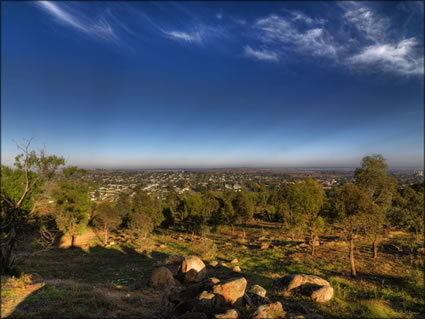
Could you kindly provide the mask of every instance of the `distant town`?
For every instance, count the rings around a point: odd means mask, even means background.
[[[135,188],[140,188],[158,198],[164,199],[171,190],[179,194],[187,192],[200,192],[208,190],[217,191],[239,191],[244,188],[251,192],[255,186],[263,185],[268,187],[282,183],[292,183],[310,176],[318,182],[319,187],[327,192],[352,180],[354,169],[305,170],[299,169],[295,170],[237,169],[189,170],[145,170],[141,171],[121,170],[93,169],[95,170],[87,170],[85,174],[78,174],[77,177],[91,185],[89,195],[92,202],[115,201],[121,192],[126,192],[133,196]],[[390,170],[390,175],[396,177],[402,185],[409,185],[423,181],[424,171],[411,169]]]

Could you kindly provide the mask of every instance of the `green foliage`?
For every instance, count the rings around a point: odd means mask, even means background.
[[[311,177],[306,177],[304,182],[296,182],[295,187],[295,192],[296,194],[294,200],[296,209],[303,215],[305,223],[306,229],[312,232],[318,231],[315,228],[317,218],[324,201],[325,197],[325,193],[324,192]]]
[[[155,199],[146,192],[140,189],[136,190],[135,194],[132,199],[131,204],[131,211],[126,222],[128,228],[137,234],[142,236],[144,238],[156,227],[160,225],[163,221],[164,217],[162,213],[160,201]]]
[[[101,203],[96,207],[95,214],[93,220],[93,224],[99,229],[103,230],[105,233],[105,237],[104,241],[107,242],[108,232],[117,228],[121,222],[121,219],[112,205],[108,203]]]
[[[236,221],[239,223],[248,221],[252,219],[254,211],[254,204],[252,200],[246,191],[242,191],[235,194],[233,201],[232,199],[232,205],[235,213]]]
[[[61,231],[74,237],[75,235],[83,233],[87,225],[89,220],[90,204],[87,185],[81,183],[64,181],[60,183],[59,188],[54,194],[56,201],[56,209],[55,218],[57,226]]]
[[[424,235],[424,198],[423,193],[417,192],[411,187],[406,187],[400,190],[394,197],[393,204],[393,208],[390,216],[392,224],[397,226],[404,230],[413,231],[418,235],[420,234]]]
[[[121,192],[123,193],[120,193],[117,201],[115,205],[115,210],[118,216],[122,219],[123,225],[123,226],[127,227],[128,225],[127,224],[130,218],[131,212],[131,203],[129,194],[127,193]]]
[[[161,224],[162,227],[167,228],[174,225],[175,223],[175,215],[173,209],[170,207],[165,207],[164,209],[163,207],[162,213],[164,217],[164,219],[162,223]]]
[[[359,189],[368,195],[375,205],[371,207],[368,216],[369,222],[364,224],[364,229],[366,234],[376,240],[378,236],[382,233],[387,219],[387,215],[391,208],[393,196],[396,192],[397,181],[393,178],[387,175],[386,171],[387,167],[386,161],[382,155],[378,154],[378,155],[367,156],[363,158],[361,168],[356,169],[354,175],[354,180]]]
[[[134,218],[134,215],[139,214],[145,215],[149,217],[152,221],[153,227],[159,226],[162,222],[164,218],[162,214],[161,205],[159,200],[155,199],[146,192],[142,190],[138,189],[136,191],[132,201],[131,209],[132,211],[132,218]]]
[[[43,150],[38,153],[29,149],[31,140],[24,144],[17,147],[23,152],[16,156],[14,165],[15,169],[2,165],[1,170],[2,180],[0,190],[1,217],[0,226],[2,231],[1,236],[1,243],[0,266],[2,273],[7,272],[13,262],[12,255],[17,237],[26,230],[36,208],[35,203],[40,197],[43,190],[42,186],[44,182],[54,177],[56,171],[60,166],[64,165],[64,159],[55,155],[47,156]]]
[[[335,206],[337,210],[339,220],[348,234],[352,235],[354,233],[359,231],[368,222],[368,213],[375,205],[367,194],[362,191],[354,184],[346,184],[337,191],[335,202]]]

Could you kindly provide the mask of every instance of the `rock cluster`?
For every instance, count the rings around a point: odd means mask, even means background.
[[[256,319],[265,318],[311,318],[322,319],[320,315],[311,313],[299,304],[301,311],[295,310],[290,311],[284,301],[276,301],[276,296],[297,293],[308,295],[313,301],[324,302],[330,300],[333,295],[333,289],[327,281],[319,277],[301,274],[297,275],[285,276],[274,281],[272,290],[275,294],[272,298],[274,302],[268,298],[266,289],[258,285],[251,286],[247,289],[248,283],[245,277],[236,277],[225,279],[221,279],[214,277],[208,277],[207,269],[204,263],[199,257],[193,256],[184,257],[173,256],[166,259],[166,265],[178,267],[174,276],[171,270],[164,266],[153,269],[149,283],[153,287],[166,287],[163,301],[170,318],[182,319],[199,318],[212,319],[227,318],[231,319],[244,318]],[[218,267],[218,263],[210,263],[211,270]],[[239,262],[235,258],[230,264],[234,265]]]
[[[317,276],[300,274],[294,275],[288,275],[276,280],[273,282],[272,291],[276,293],[285,295],[285,296],[298,293],[309,297],[313,300],[319,302],[327,302],[332,298],[334,293],[334,289],[330,286],[329,282]]]

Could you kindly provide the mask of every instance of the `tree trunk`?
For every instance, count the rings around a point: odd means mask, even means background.
[[[108,233],[106,225],[104,225],[104,245],[107,245],[108,237]]]
[[[75,233],[72,233],[71,236],[71,244],[70,248],[74,248],[75,238]]]
[[[314,256],[315,256],[315,236],[313,232],[312,232],[310,237],[311,249],[311,255]]]
[[[1,247],[1,274],[6,273],[11,265],[11,259],[12,253],[16,239],[16,233],[15,226],[12,221],[11,229],[5,244]]]
[[[378,254],[378,246],[377,239],[375,236],[375,239],[374,239],[372,244],[373,256],[372,255],[373,259],[376,259]]]
[[[351,234],[350,241],[350,247],[349,245],[350,253],[350,259],[351,271],[351,275],[352,277],[356,277],[356,273],[354,257],[354,246],[353,237]]]

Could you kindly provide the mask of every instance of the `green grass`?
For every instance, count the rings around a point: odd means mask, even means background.
[[[297,296],[285,297],[285,301],[301,302],[309,309],[330,318],[377,317],[389,318],[412,317],[411,313],[425,313],[425,298],[423,280],[423,257],[410,262],[406,257],[382,252],[376,261],[371,260],[367,243],[357,243],[356,260],[359,274],[356,280],[350,277],[346,246],[339,243],[319,246],[316,257],[309,256],[309,248],[294,248],[301,242],[284,239],[290,236],[268,226],[263,229],[246,227],[246,239],[242,238],[241,228],[235,227],[233,235],[229,226],[207,236],[210,240],[203,239],[190,241],[190,236],[180,241],[176,238],[186,235],[178,230],[161,230],[147,240],[135,240],[127,234],[114,234],[110,240],[117,244],[107,248],[94,241],[88,244],[93,246],[86,249],[52,249],[38,254],[36,258],[26,259],[19,265],[25,273],[38,275],[44,282],[58,278],[60,284],[46,284],[26,297],[14,310],[13,316],[22,317],[40,316],[78,317],[82,315],[93,317],[148,317],[153,314],[165,312],[161,303],[162,291],[147,287],[147,282],[155,264],[166,259],[170,255],[198,255],[206,261],[214,260],[228,262],[234,258],[238,258],[242,273],[237,275],[231,271],[232,265],[227,268],[213,270],[209,275],[221,278],[233,276],[245,276],[249,287],[257,283],[268,290],[268,296],[273,300],[283,300],[278,296],[273,296],[270,292],[273,280],[287,274],[301,273],[318,275],[328,280],[335,289],[335,297],[328,303],[318,304]],[[30,284],[30,279],[2,279],[2,299],[12,299]],[[261,235],[273,240],[278,249],[261,250],[258,239]],[[391,238],[393,242],[399,239]]]

